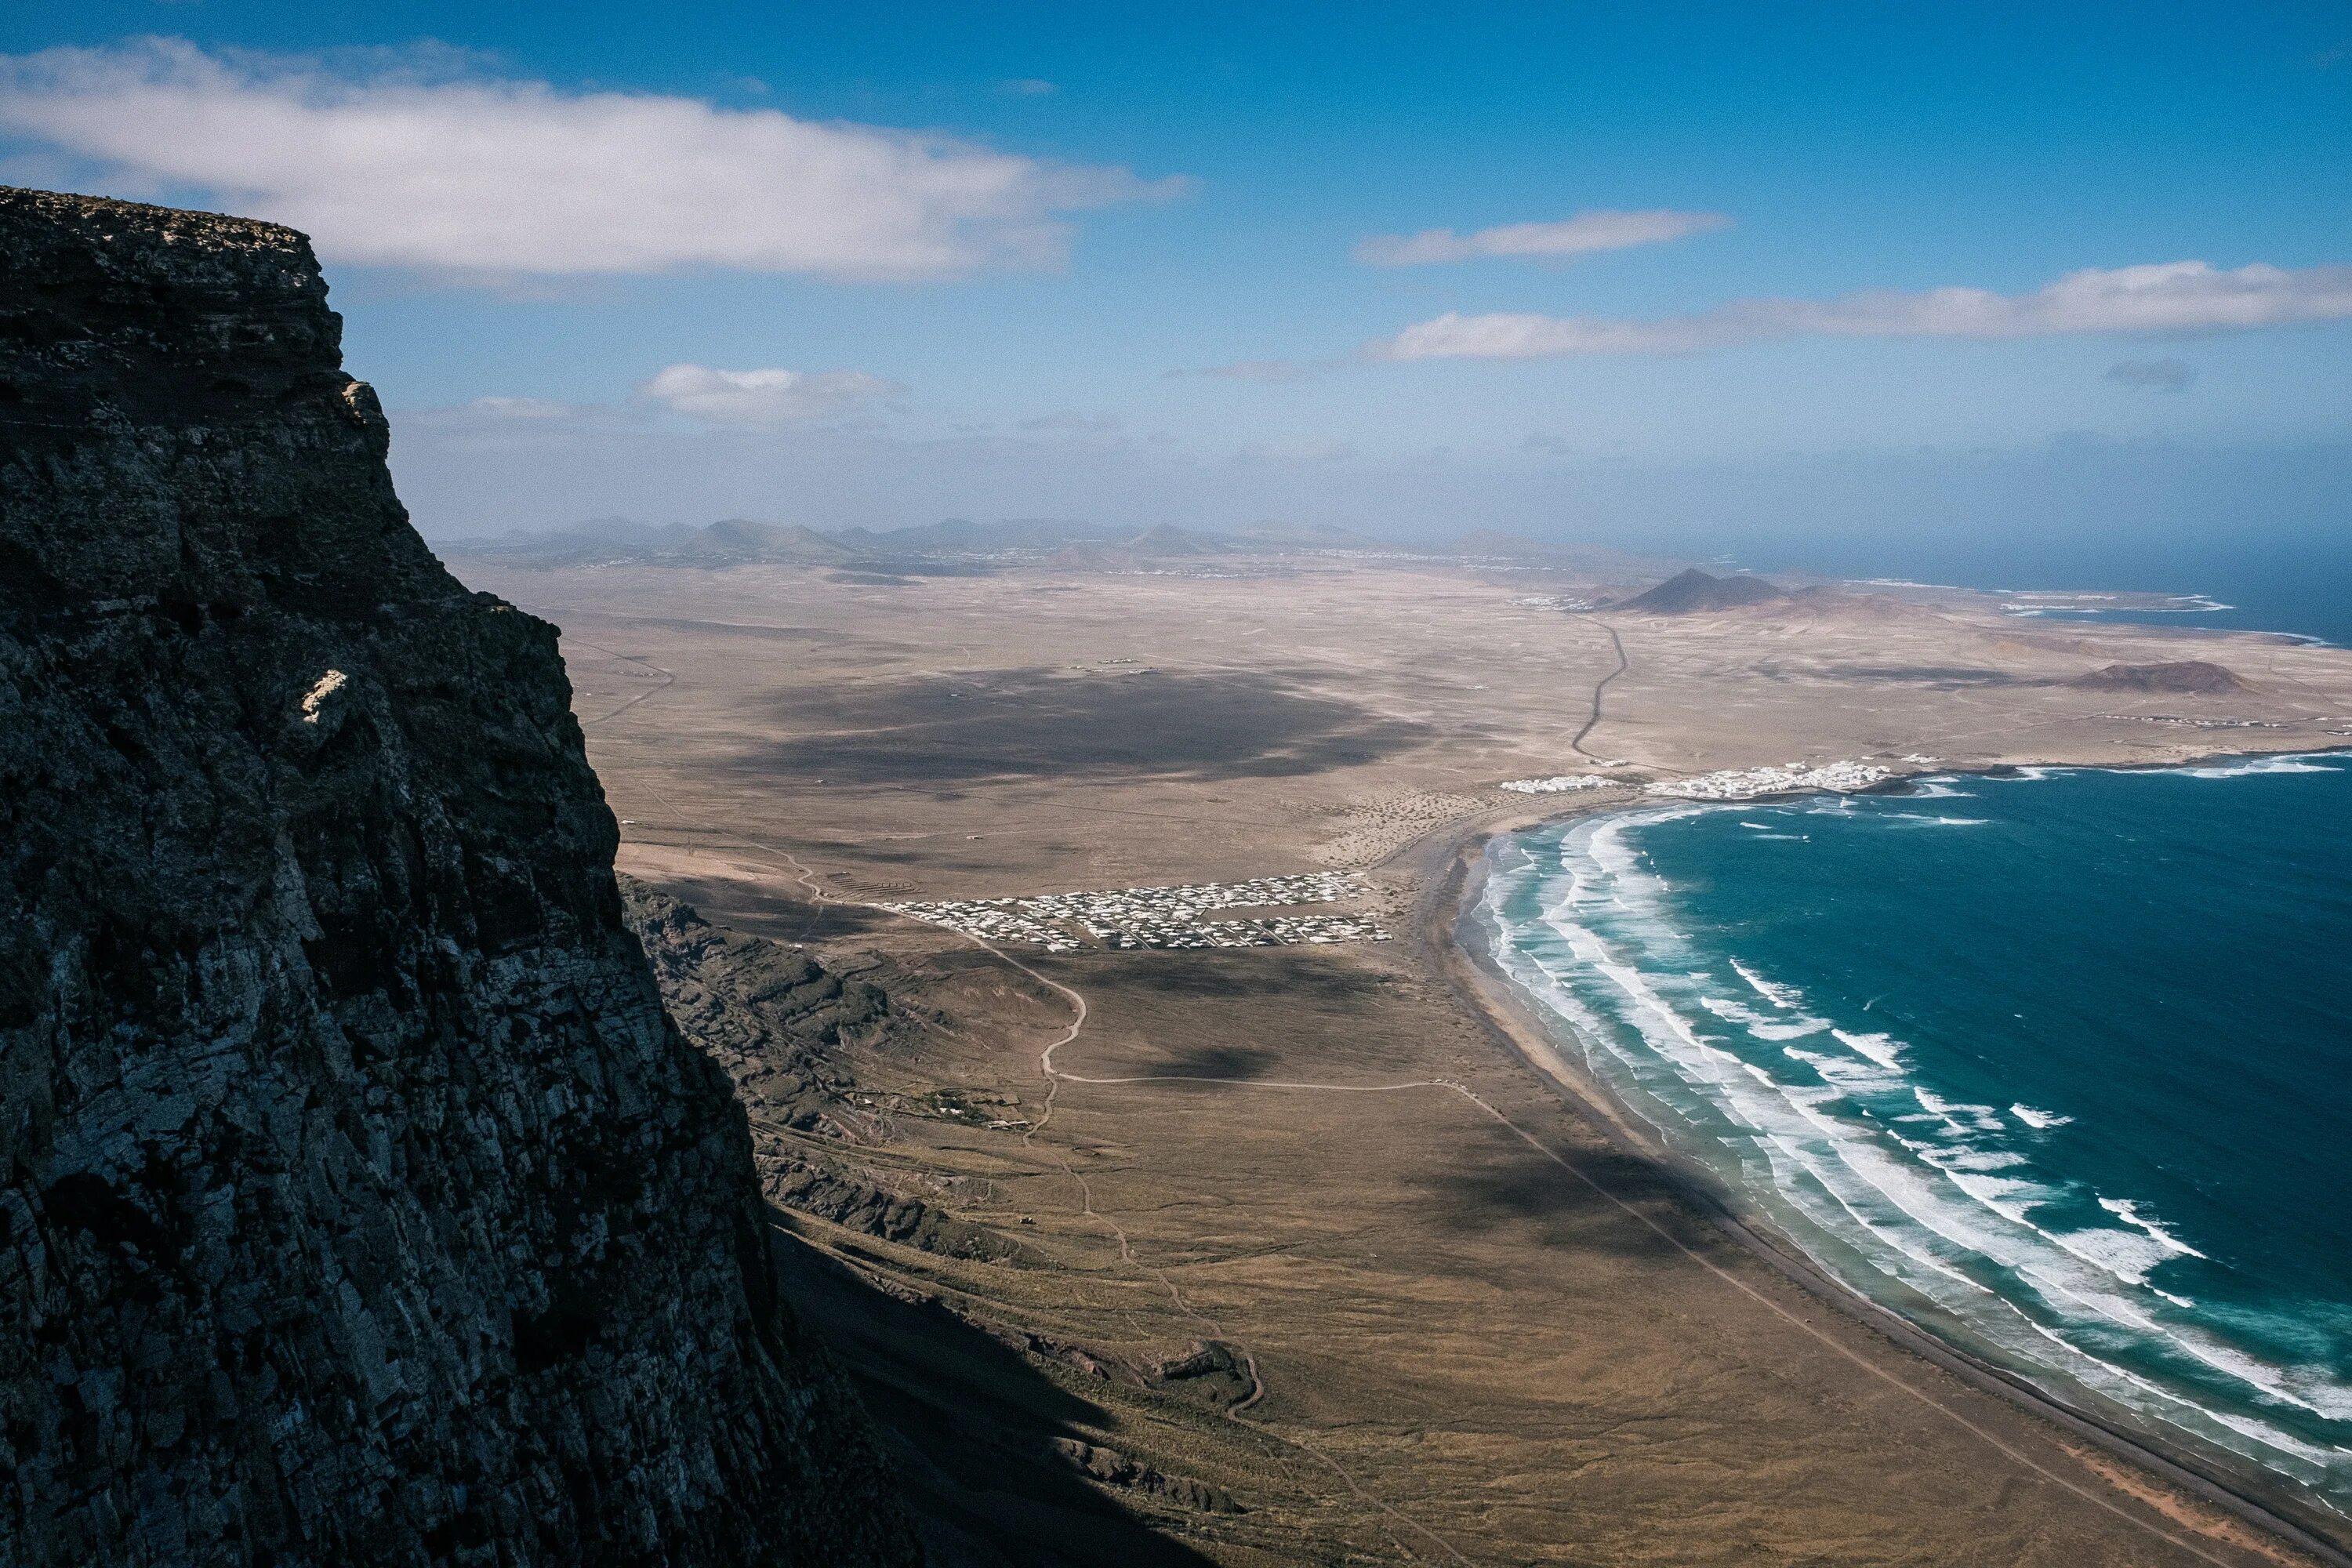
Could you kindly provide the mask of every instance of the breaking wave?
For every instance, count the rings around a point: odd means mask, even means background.
[[[2029,1105],[2015,1095],[1959,1090],[1917,1046],[1852,1010],[1821,1003],[1730,933],[1701,918],[1648,863],[1642,842],[1667,824],[1728,811],[1727,827],[1766,830],[1822,807],[1798,801],[1780,807],[1684,805],[1583,820],[1497,841],[1479,910],[1497,967],[1556,1021],[1591,1074],[1679,1153],[1705,1165],[1799,1246],[1854,1288],[1985,1357],[2150,1428],[2170,1430],[2291,1480],[2325,1506],[2352,1513],[2352,1382],[2309,1342],[2262,1312],[2209,1310],[2199,1304],[2217,1263],[2142,1194],[2105,1190],[2069,1162],[2075,1115]],[[2190,771],[2199,778],[2334,769],[2295,758]],[[1916,823],[1889,799],[1859,807],[1867,829]]]

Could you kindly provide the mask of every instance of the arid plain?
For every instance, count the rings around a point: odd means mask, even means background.
[[[1444,561],[1301,554],[1108,572],[1031,563],[965,575],[876,575],[782,566],[529,568],[459,557],[459,575],[558,624],[591,756],[622,826],[621,869],[742,932],[793,945],[888,994],[887,1017],[842,1034],[818,1109],[750,1106],[764,1161],[802,1173],[777,1211],[804,1309],[844,1352],[925,1509],[944,1562],[2137,1564],[2313,1562],[2303,1548],[1920,1355],[1791,1277],[1623,1136],[1452,945],[1453,910],[1477,842],[1498,828],[1633,800],[1643,784],[1731,768],[1855,761],[1906,771],[2054,762],[2122,764],[2352,743],[2352,654],[2275,637],[2019,617],[1987,595],[1854,587],[1685,616],[1590,610],[1647,584]],[[1364,873],[1341,911],[1375,917],[1394,941],[1183,949],[992,944],[880,906],[1241,880],[1335,869]],[[2071,684],[2100,668],[2195,660],[2225,666],[2241,685],[2200,693]],[[1592,771],[1621,782],[1572,795],[1504,793],[1501,782]]]

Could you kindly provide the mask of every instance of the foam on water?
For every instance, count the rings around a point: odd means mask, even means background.
[[[2158,1221],[2142,1212],[2142,1206],[2131,1200],[2102,1197],[2098,1200],[2100,1206],[2148,1235],[2167,1251],[2177,1256],[2202,1258],[2206,1255],[2179,1239]]]
[[[2230,779],[2269,774],[2343,772],[2341,763],[2320,760],[2326,753],[2306,756],[2277,755],[2254,758],[2221,765],[2187,767],[2174,771],[2184,776],[2200,779]]]
[[[1756,992],[1778,1006],[1793,1010],[1801,1004],[1802,994],[1792,987],[1775,984],[1761,978],[1734,956],[1727,960],[1730,967]]]
[[[1943,1058],[1830,1005],[1729,944],[1746,940],[1696,917],[1685,891],[1649,865],[1643,843],[1671,826],[1726,811],[1741,844],[1769,844],[1794,816],[1856,811],[1864,830],[1916,826],[1923,817],[1878,802],[1832,805],[1680,805],[1579,822],[1497,842],[1481,909],[1501,971],[1560,1023],[1585,1068],[1675,1149],[1706,1164],[1800,1246],[1857,1288],[1991,1359],[2291,1479],[2328,1507],[2352,1509],[2352,1381],[2326,1358],[2284,1356],[2273,1314],[2239,1308],[2235,1322],[2206,1310],[2176,1272],[2221,1266],[2147,1199],[2107,1193],[2068,1167],[2074,1114],[1953,1088]],[[2333,768],[2309,764],[2199,770],[2194,777],[2242,777]]]

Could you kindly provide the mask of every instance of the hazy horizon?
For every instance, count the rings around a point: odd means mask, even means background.
[[[347,354],[392,410],[395,477],[423,531],[440,541],[621,513],[659,524],[747,514],[833,529],[1020,515],[1223,528],[1266,517],[1417,540],[1485,528],[1825,570],[1896,572],[1956,552],[2145,568],[2233,540],[2297,549],[2352,533],[2352,26],[2338,6],[2068,8],[1985,26],[1975,9],[1838,6],[1788,17],[1703,5],[1632,15],[1500,5],[1328,28],[1299,11],[1211,7],[1175,24],[1053,5],[991,18],[921,6],[886,29],[817,9],[753,18],[393,5],[347,11],[36,1],[0,19],[0,178],[279,217],[313,234],[347,327]]]

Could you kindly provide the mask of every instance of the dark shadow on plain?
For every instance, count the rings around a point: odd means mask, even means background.
[[[690,905],[712,923],[788,943],[855,937],[898,925],[900,917],[861,906],[828,902],[820,907],[786,881],[790,895],[775,887],[731,879],[664,876],[639,879]]]
[[[1387,1004],[1391,984],[1385,977],[1310,947],[1273,947],[1204,952],[1198,950],[1159,950],[1094,954],[1050,966],[1082,989],[1090,984],[1142,992],[1157,992],[1190,1001],[1249,1000],[1277,997],[1329,1011],[1371,1010]]]
[[[881,1292],[793,1235],[793,1217],[770,1207],[775,1256],[786,1295],[845,1366],[879,1432],[919,1524],[932,1568],[1208,1568],[1209,1559],[1150,1527],[1087,1484],[1052,1446],[1054,1437],[1082,1437],[1077,1422],[1108,1423],[1107,1413],[1045,1377],[1018,1352],[933,1303],[912,1304]]]
[[[1089,779],[1153,777],[1201,780],[1296,776],[1381,759],[1427,739],[1426,725],[1383,717],[1357,704],[1319,693],[1276,671],[1192,674],[1149,670],[1119,675],[1067,676],[1031,669],[809,689],[777,698],[769,716],[795,738],[757,743],[732,759],[735,770],[764,778],[824,779],[829,783],[922,784],[1012,778]]]
[[[1147,1058],[1136,1064],[1136,1072],[1177,1077],[1232,1079],[1245,1079],[1262,1077],[1273,1069],[1278,1060],[1276,1052],[1255,1047],[1203,1044],[1180,1049],[1164,1057]]]
[[[1968,667],[1832,665],[1823,667],[1822,673],[1835,679],[1925,684],[1944,688],[1965,686],[2005,686],[2018,683],[2014,677],[2002,670]]]
[[[1673,1246],[1573,1174],[1549,1163],[1498,1128],[1485,1138],[1464,1145],[1453,1163],[1423,1175],[1421,1184],[1455,1228],[1483,1234],[1511,1225],[1534,1226],[1543,1245],[1645,1259],[1664,1259],[1675,1255]],[[1636,1206],[1678,1200],[1679,1194],[1645,1162],[1613,1149],[1576,1151],[1573,1163],[1618,1197]]]

